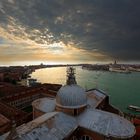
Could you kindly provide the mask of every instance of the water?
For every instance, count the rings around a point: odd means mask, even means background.
[[[116,73],[107,72],[99,71],[92,71],[84,70],[80,67],[76,67],[76,79],[78,84],[84,88],[87,89],[95,88],[96,87],[104,91],[110,96],[110,103],[117,107],[124,112],[129,112],[131,111],[129,111],[126,109],[128,105],[133,105],[140,106],[140,73],[136,72],[130,74]],[[46,83],[51,83],[62,84],[64,85],[66,81],[66,68],[64,67],[59,67],[55,68],[48,68],[36,70],[34,73],[32,73],[31,77],[36,79],[39,81],[37,82]],[[133,112],[131,112],[131,113],[135,113]]]

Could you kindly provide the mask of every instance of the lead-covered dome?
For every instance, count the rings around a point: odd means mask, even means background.
[[[86,93],[85,95],[85,90],[81,87],[78,85],[74,84],[72,85],[66,85],[60,88],[57,94],[56,99],[56,105],[61,107],[68,108],[79,108],[85,106],[86,106],[87,102]]]

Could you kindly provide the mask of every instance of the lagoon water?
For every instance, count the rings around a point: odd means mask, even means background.
[[[88,89],[95,88],[95,87],[104,91],[110,96],[110,100],[111,104],[112,104],[120,109],[124,112],[131,112],[126,109],[128,105],[133,105],[140,106],[140,73],[136,72],[131,73],[131,74],[117,73],[98,71],[93,71],[85,70],[80,67],[76,67],[76,77],[77,83],[83,87],[83,88]],[[66,67],[56,67],[52,68],[48,68],[42,69],[37,70],[31,74],[31,77],[37,79],[38,82],[45,83],[50,83],[63,84],[63,86],[66,82]],[[131,113],[133,113],[132,110]]]

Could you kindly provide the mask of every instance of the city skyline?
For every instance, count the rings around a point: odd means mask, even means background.
[[[29,64],[50,63],[48,64],[63,63],[105,63],[112,62],[115,60],[126,63],[140,63],[140,54],[139,56],[140,48],[140,38],[139,40],[140,32],[140,21],[139,17],[140,13],[140,9],[139,8],[140,2],[136,0],[135,1],[127,0],[117,0],[119,1],[111,0],[104,1],[90,0],[79,0],[75,1],[73,0],[69,1],[59,0],[27,0],[29,1],[21,0],[0,0],[0,5],[0,65],[15,65],[20,64],[22,65]]]

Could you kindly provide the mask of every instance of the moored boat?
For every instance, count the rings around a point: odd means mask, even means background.
[[[137,112],[140,112],[140,107],[132,105],[129,105],[127,108],[131,110],[133,110]]]

